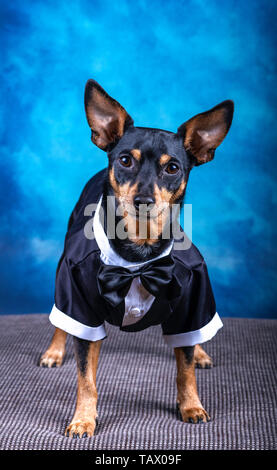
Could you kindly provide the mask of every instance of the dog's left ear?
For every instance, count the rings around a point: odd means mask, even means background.
[[[178,129],[178,134],[183,136],[185,149],[194,159],[195,166],[211,161],[214,157],[215,150],[221,143],[227,134],[231,125],[234,111],[234,103],[230,100],[226,100],[208,111],[195,116],[183,124]]]
[[[91,140],[100,148],[104,150],[109,150],[122,136],[127,127],[133,124],[133,121],[126,111],[117,101],[110,97],[100,85],[96,81],[89,79],[86,84],[85,91],[85,109],[88,123],[91,129]]]

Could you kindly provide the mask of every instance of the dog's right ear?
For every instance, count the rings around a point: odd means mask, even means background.
[[[178,134],[182,136],[184,140],[184,146],[187,152],[193,157],[195,166],[211,161],[214,157],[215,150],[221,143],[226,136],[232,123],[234,108],[234,103],[230,100],[226,100],[208,111],[195,116],[183,124],[178,129]]]
[[[88,123],[91,129],[91,138],[92,142],[102,149],[107,151],[121,138],[125,130],[131,125],[133,125],[133,121],[126,111],[117,101],[110,97],[100,85],[96,81],[89,79],[86,84],[85,91],[85,109]]]

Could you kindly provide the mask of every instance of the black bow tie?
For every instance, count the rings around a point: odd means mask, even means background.
[[[181,291],[181,286],[173,273],[174,267],[174,262],[170,255],[144,265],[136,270],[132,271],[124,267],[101,264],[98,273],[97,279],[99,292],[111,305],[115,307],[121,303],[127,294],[132,282],[135,277],[140,277],[141,283],[149,293],[156,297],[160,297],[167,300],[172,300],[180,295]]]

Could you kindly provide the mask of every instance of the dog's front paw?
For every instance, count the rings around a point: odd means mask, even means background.
[[[46,367],[50,368],[57,367],[61,367],[65,352],[60,350],[51,350],[49,349],[42,355],[39,362],[39,366],[42,367]]]
[[[66,437],[79,438],[92,437],[94,433],[97,422],[97,417],[96,419],[90,420],[84,420],[72,421],[65,431],[65,435]]]
[[[205,369],[209,369],[213,367],[213,362],[211,358],[203,349],[200,345],[196,345],[195,348],[194,355],[195,367],[198,368]]]
[[[199,423],[206,422],[210,421],[210,418],[206,411],[201,407],[193,407],[191,408],[179,407],[183,422],[194,423],[194,424]]]

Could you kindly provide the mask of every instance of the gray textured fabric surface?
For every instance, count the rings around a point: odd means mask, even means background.
[[[277,320],[223,319],[224,327],[215,338],[205,345],[205,349],[213,358],[215,366],[212,370],[196,370],[199,393],[202,402],[212,419],[208,424],[186,424],[181,422],[176,410],[175,361],[173,351],[164,344],[159,326],[137,333],[125,333],[108,325],[108,338],[104,340],[101,352],[97,378],[99,399],[98,403],[99,423],[94,438],[72,439],[64,437],[64,430],[74,412],[76,389],[76,372],[72,346],[72,338],[68,338],[68,351],[64,365],[60,368],[50,369],[40,368],[36,365],[40,355],[47,348],[53,329],[45,315],[0,316],[1,377],[0,449],[27,449],[38,450],[61,449],[209,449],[213,450],[232,449],[252,449],[261,450],[276,449],[276,344]]]

